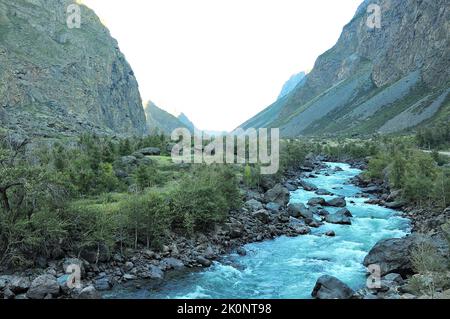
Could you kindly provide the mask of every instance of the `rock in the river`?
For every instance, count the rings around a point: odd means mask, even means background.
[[[345,209],[340,209],[340,210],[333,214],[328,215],[325,217],[325,221],[329,223],[347,225],[351,225],[351,219],[352,215],[348,209],[344,208]]]
[[[403,275],[407,275],[413,273],[412,265],[410,259],[410,253],[415,241],[414,237],[408,236],[409,237],[390,239],[385,239],[378,242],[369,252],[365,258],[363,264],[367,267],[370,265],[379,265],[381,269],[381,276],[391,273],[397,273]]]
[[[350,287],[340,280],[334,277],[328,275],[324,275],[318,279],[314,288],[311,295],[318,299],[350,299],[354,295],[354,291]]]
[[[276,184],[275,186],[266,192],[264,196],[264,200],[268,203],[270,202],[274,202],[282,206],[286,205],[289,201],[289,199],[290,193],[288,189],[284,187],[280,184]]]
[[[211,261],[202,256],[198,256],[200,257],[197,257],[197,262],[204,267],[210,267],[212,263]]]
[[[246,256],[247,254],[247,250],[246,252],[245,248],[241,247],[239,247],[236,251],[238,255],[242,256]]]
[[[309,191],[315,191],[319,189],[316,186],[311,183],[304,180],[299,180],[299,183],[304,190]]]
[[[330,200],[326,201],[326,205],[328,206],[337,207],[344,207],[346,206],[346,202],[345,197],[338,197]]]
[[[330,230],[326,232],[325,235],[329,237],[335,237],[336,235],[334,231],[332,230]]]
[[[324,189],[318,189],[315,193],[318,195],[322,196],[326,196],[326,195],[330,196],[334,194],[333,193]]]
[[[42,275],[33,280],[29,289],[27,292],[26,296],[31,299],[44,299],[47,295],[51,295],[54,297],[59,295],[60,290],[60,286],[57,281],[55,277],[48,274]]]
[[[288,207],[288,211],[289,215],[293,217],[298,218],[302,217],[307,219],[311,219],[313,218],[313,214],[304,204],[300,203],[290,203]]]
[[[80,294],[78,295],[78,299],[101,299],[101,297],[100,293],[96,290],[94,286],[91,285],[81,290]]]
[[[164,272],[158,267],[154,265],[150,265],[149,268],[149,272],[148,272],[150,280],[151,279],[155,279],[162,280],[164,277]]]
[[[325,199],[320,197],[314,197],[310,199],[309,199],[307,204],[310,206],[324,206],[326,203]]]
[[[111,284],[109,278],[105,276],[102,276],[94,280],[94,287],[99,291],[103,291],[108,290],[111,288]]]
[[[263,209],[263,204],[258,201],[254,199],[251,199],[245,203],[245,207],[246,207],[252,211],[259,211],[257,210]]]

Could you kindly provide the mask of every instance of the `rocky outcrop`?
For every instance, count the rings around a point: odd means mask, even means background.
[[[332,276],[325,275],[320,277],[317,281],[315,286],[311,294],[313,298],[320,299],[350,299],[354,295],[354,291],[347,285],[343,282],[336,278]]]
[[[373,247],[365,258],[363,264],[367,267],[370,265],[379,265],[381,270],[381,275],[383,276],[390,273],[397,273],[404,275],[412,274],[413,272],[410,256],[411,250],[413,247],[415,241],[413,236],[407,236],[409,237],[394,239],[387,239],[380,241]]]
[[[240,127],[279,127],[282,135],[287,136],[360,133],[365,134],[377,132],[386,133],[395,132],[419,125],[434,117],[443,108],[449,105],[444,102],[448,97],[448,87],[450,79],[448,60],[450,8],[445,0],[428,1],[412,0],[366,0],[360,6],[351,21],[345,26],[337,43],[317,59],[313,69],[291,93],[279,100],[245,123]],[[368,27],[367,23],[374,11],[367,10],[370,4],[377,4],[381,10],[381,28]]]
[[[292,75],[289,79],[283,86],[281,91],[278,97],[278,99],[280,99],[287,95],[291,92],[302,82],[306,75],[306,73],[304,72],[299,72],[299,73]]]
[[[80,28],[69,28],[67,24],[68,17],[67,8],[75,1],[65,0],[20,0],[16,1],[0,0],[0,114],[0,124],[4,128],[36,136],[48,137],[65,135],[69,136],[88,131],[101,134],[142,135],[146,133],[145,116],[136,79],[130,66],[114,40],[94,12],[85,6],[80,5],[81,23]]]
[[[36,278],[31,284],[31,286],[27,292],[26,296],[31,299],[42,299],[59,295],[60,291],[60,286],[55,277],[51,275],[47,274],[46,275],[42,275]]]

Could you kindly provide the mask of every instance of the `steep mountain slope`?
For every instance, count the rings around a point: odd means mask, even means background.
[[[281,135],[288,136],[330,134],[367,134],[376,132],[385,133],[398,131],[410,128],[435,118],[448,107],[448,92],[450,76],[450,42],[449,38],[450,22],[450,6],[447,0],[388,0],[366,1],[358,9],[353,19],[345,27],[336,45],[318,58],[313,69],[293,91],[242,125],[243,128],[256,127],[280,127]],[[379,4],[381,9],[381,29],[369,28],[366,23],[371,13],[367,13],[367,6],[373,3]]]
[[[155,105],[153,102],[149,101],[146,106],[145,110],[147,121],[147,126],[150,133],[160,133],[171,134],[174,129],[178,128],[187,128],[191,131],[191,127],[187,125],[182,121],[178,118],[169,113]]]
[[[300,72],[300,73],[292,75],[288,81],[284,84],[280,93],[277,99],[280,99],[288,94],[295,89],[298,84],[305,78],[306,74],[305,72]]]
[[[75,1],[63,0],[0,0],[0,121],[2,129],[8,129],[38,136],[51,136],[72,135],[87,131],[110,134],[141,135],[146,132],[145,116],[136,80],[132,70],[119,49],[117,44],[92,10],[81,5],[81,28],[69,28],[67,22],[71,12],[67,13],[67,7]]]

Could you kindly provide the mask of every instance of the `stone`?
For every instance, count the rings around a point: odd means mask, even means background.
[[[160,266],[165,270],[176,269],[180,269],[184,267],[184,263],[180,260],[175,258],[169,257],[171,258],[165,258],[161,261]]]
[[[320,277],[317,281],[315,286],[311,294],[313,298],[320,299],[350,299],[355,293],[350,287],[340,280],[332,276],[325,275]]]
[[[238,247],[236,251],[238,255],[242,256],[246,256],[247,255],[247,251],[242,247]]]
[[[94,286],[90,285],[82,289],[79,295],[78,294],[78,299],[102,299],[100,293],[96,290]]]
[[[309,199],[307,204],[310,206],[324,206],[326,203],[325,199],[320,197],[314,197],[310,199]]]
[[[245,208],[246,207],[252,211],[257,211],[263,209],[263,204],[255,199],[250,199],[252,200],[248,200],[245,204]]]
[[[269,213],[265,210],[263,209],[253,213],[252,212],[252,216],[260,221],[265,224],[269,223],[271,219]]]
[[[164,272],[158,267],[154,265],[150,265],[149,268],[148,274],[150,279],[158,280],[162,280],[164,277]]]
[[[333,193],[324,189],[319,189],[315,192],[317,195],[324,196],[332,196],[333,194]]]
[[[339,207],[345,207],[346,205],[346,201],[344,197],[337,197],[330,200],[326,201],[326,206]]]
[[[55,277],[47,274],[46,275],[42,275],[33,280],[29,289],[26,294],[28,298],[33,299],[43,299],[49,294],[55,297],[59,295],[60,291],[60,286]]]
[[[284,187],[280,184],[276,184],[274,187],[267,191],[264,195],[264,199],[267,203],[272,202],[274,202],[282,206],[286,205],[289,201],[290,193],[287,188]]]
[[[368,267],[370,265],[379,265],[381,270],[381,276],[384,276],[390,273],[396,273],[405,276],[413,273],[412,265],[410,259],[410,253],[415,241],[411,235],[403,238],[399,238],[385,239],[378,242],[368,253],[363,262],[364,266]]]
[[[212,263],[211,261],[202,256],[198,256],[200,257],[197,257],[197,262],[204,267],[210,267]]]
[[[94,286],[96,290],[101,291],[105,291],[111,289],[111,283],[108,277],[104,276],[97,278],[94,282]]]
[[[299,183],[302,188],[307,191],[315,191],[319,189],[313,184],[304,180],[299,180]]]
[[[313,219],[313,215],[312,213],[304,204],[300,203],[290,203],[288,206],[288,211],[289,215],[296,218],[300,218],[300,217],[309,219]]]
[[[330,230],[326,232],[325,235],[329,237],[335,237],[336,235],[334,231],[332,230]]]
[[[273,202],[269,202],[271,203],[266,204],[266,209],[270,211],[272,213],[278,213],[280,211],[281,207],[279,204]]]
[[[351,225],[351,219],[352,215],[348,209],[344,208],[336,212],[336,213],[325,216],[325,221],[329,223],[347,225]]]

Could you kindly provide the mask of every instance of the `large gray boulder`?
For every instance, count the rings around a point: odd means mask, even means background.
[[[318,190],[318,187],[317,187],[313,184],[304,180],[299,180],[299,183],[302,188],[307,191],[314,191]]]
[[[340,209],[340,210],[333,214],[328,214],[330,215],[325,216],[325,221],[329,223],[345,225],[351,225],[351,219],[352,215],[348,209],[344,208],[345,209]]]
[[[346,206],[346,202],[345,197],[338,197],[331,199],[326,202],[326,206],[339,207],[344,207]]]
[[[314,197],[310,199],[309,199],[307,204],[310,206],[324,206],[326,203],[325,199],[321,197]]]
[[[96,290],[94,286],[90,285],[90,286],[83,288],[78,296],[78,299],[101,299],[101,294]]]
[[[403,238],[385,239],[378,242],[368,253],[363,262],[364,266],[368,267],[370,265],[379,265],[381,270],[381,276],[391,273],[397,273],[403,275],[405,275],[413,273],[412,265],[410,259],[410,254],[415,242],[415,237],[409,236]]]
[[[169,257],[171,258],[165,258],[161,261],[160,266],[161,268],[165,270],[176,269],[180,269],[184,267],[184,263],[180,260],[175,258]]]
[[[290,203],[288,206],[288,212],[290,216],[297,218],[313,219],[313,214],[304,204],[300,203]]]
[[[27,292],[26,296],[31,299],[43,299],[49,295],[53,297],[58,296],[60,291],[60,286],[55,277],[49,274],[45,274],[40,276],[33,280],[29,289]]]
[[[326,275],[320,277],[317,281],[315,286],[311,294],[313,298],[320,299],[350,299],[354,295],[354,291],[350,287],[340,280],[332,276]]]
[[[286,205],[289,201],[290,193],[287,188],[284,187],[280,184],[276,184],[276,185],[265,193],[264,197],[265,203],[274,202],[282,206]]]
[[[263,209],[253,213],[252,216],[257,219],[261,221],[262,223],[266,224],[270,222],[270,216],[267,210],[265,210]]]

